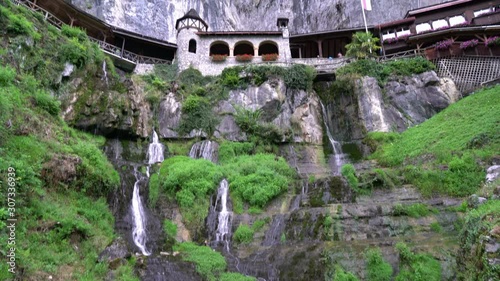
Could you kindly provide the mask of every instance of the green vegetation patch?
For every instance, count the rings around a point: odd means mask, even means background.
[[[233,237],[233,241],[237,243],[243,244],[247,244],[253,241],[254,230],[249,226],[245,224],[240,224],[235,232],[234,231]]]
[[[370,249],[366,252],[367,274],[368,280],[379,281],[390,281],[392,278],[393,270],[391,265],[383,259],[381,252],[379,248]]]
[[[457,196],[469,195],[475,192],[485,177],[485,168],[479,163],[488,162],[500,151],[500,124],[497,119],[500,114],[500,94],[499,96],[500,86],[482,90],[455,103],[422,124],[409,129],[398,136],[391,134],[385,138],[380,134],[370,136],[370,140],[376,140],[378,148],[372,157],[376,159],[383,165],[397,169],[410,183],[415,184],[426,196],[437,192]]]
[[[398,281],[437,281],[441,280],[441,266],[438,260],[427,254],[420,253],[418,254],[411,251],[406,244],[399,242],[401,243],[396,244],[396,248],[399,253],[400,259],[400,271],[395,280]]]
[[[219,278],[219,281],[255,281],[256,279],[255,277],[242,275],[243,274],[232,272],[228,272],[226,273],[222,273]]]
[[[213,250],[207,246],[199,246],[193,243],[189,242],[184,242],[186,243],[177,244],[174,248],[175,251],[179,251],[182,255],[182,259],[186,261],[193,262],[196,266],[196,271],[208,280],[213,281],[218,280],[216,277],[220,274],[226,270],[227,265],[225,260],[223,256],[218,252]]]
[[[408,216],[416,218],[424,217],[427,216],[432,213],[436,213],[437,211],[429,206],[425,204],[421,203],[417,203],[413,204],[407,204],[409,205],[398,204],[394,205],[393,210],[393,215],[398,216]]]

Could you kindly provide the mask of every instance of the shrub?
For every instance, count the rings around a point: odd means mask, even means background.
[[[77,66],[77,67],[81,67],[86,64],[89,59],[88,49],[85,45],[81,43],[76,38],[72,38],[67,41],[61,45],[61,58],[63,62],[69,62]]]
[[[234,158],[241,155],[251,155],[255,147],[255,144],[250,142],[237,142],[225,141],[220,144],[219,149],[219,162],[222,164],[226,163],[230,161]]]
[[[367,265],[367,274],[368,280],[379,281],[390,281],[392,277],[393,271],[392,266],[387,262],[383,258],[379,248],[369,249],[366,253]]]
[[[183,134],[187,134],[194,130],[200,130],[208,134],[208,136],[212,136],[215,129],[219,121],[218,117],[212,112],[211,106],[209,102],[206,98],[194,95],[190,95],[183,104],[182,109],[182,113],[181,122],[178,129],[179,133]]]
[[[233,241],[237,243],[243,244],[247,244],[253,241],[254,230],[247,225],[243,224],[240,224],[235,232],[234,231],[233,237]]]
[[[58,116],[60,112],[60,102],[54,98],[48,95],[45,91],[39,90],[33,95],[33,96],[36,106],[40,107],[51,115],[54,116]]]
[[[262,219],[258,220],[256,220],[252,225],[252,230],[256,232],[259,231],[264,227],[267,222],[266,220]]]
[[[346,55],[352,57],[359,59],[365,59],[371,57],[375,57],[380,49],[379,42],[379,38],[375,37],[369,32],[357,32],[353,34],[351,43],[346,45]]]
[[[71,39],[72,38],[76,38],[78,41],[83,42],[87,41],[88,38],[86,32],[81,29],[78,27],[74,27],[67,25],[63,25],[61,28],[61,33],[67,37]]]
[[[359,280],[353,273],[345,271],[341,266],[337,265],[336,264],[334,268],[335,272],[331,281],[359,281]]]
[[[168,237],[170,237],[175,238],[177,235],[177,225],[173,222],[170,220],[166,219],[164,220],[163,229]]]
[[[284,79],[286,86],[293,89],[306,90],[308,91],[312,89],[314,79],[316,76],[316,71],[313,67],[305,65],[299,64],[295,64],[284,72]]]
[[[353,165],[351,164],[344,164],[341,169],[341,173],[347,180],[349,184],[349,185],[352,189],[356,189],[358,186],[358,180],[356,175],[356,171]]]
[[[441,280],[441,266],[439,262],[435,259],[429,255],[425,254],[416,254],[412,253],[410,249],[403,243],[400,242],[396,244],[396,249],[398,250],[400,258],[400,271],[395,280],[398,281],[437,281]]]
[[[16,72],[15,69],[14,69],[9,66],[5,66],[5,67],[0,65],[0,87],[5,87],[11,84],[14,80],[16,76]]]
[[[213,251],[210,247],[206,246],[198,246],[193,243],[189,242],[185,242],[174,246],[174,250],[179,251],[182,255],[182,259],[186,261],[193,262],[196,266],[196,271],[204,277],[210,281],[215,281],[217,276],[225,270],[227,265],[225,260],[223,256],[217,251]]]

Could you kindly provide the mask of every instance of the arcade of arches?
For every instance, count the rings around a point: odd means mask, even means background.
[[[247,41],[240,41],[234,44],[233,54],[231,54],[229,44],[223,41],[215,41],[210,45],[209,56],[216,55],[220,55],[235,56],[248,54],[252,55],[256,55],[260,56],[264,54],[279,54],[279,50],[278,46],[275,42],[271,41],[265,41],[260,44],[256,54],[254,46],[251,42]]]

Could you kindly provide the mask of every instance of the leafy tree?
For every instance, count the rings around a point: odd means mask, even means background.
[[[380,48],[377,43],[379,43],[379,38],[374,37],[370,32],[356,32],[352,37],[352,42],[346,45],[347,50],[346,55],[350,57],[354,57],[358,59],[364,59],[376,56],[377,52]]]

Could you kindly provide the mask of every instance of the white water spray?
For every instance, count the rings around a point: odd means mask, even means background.
[[[108,79],[107,72],[106,68],[107,68],[106,60],[104,60],[103,62],[102,69],[102,70],[104,74],[103,80],[104,78],[106,85],[108,85]]]
[[[141,251],[143,255],[148,256],[151,254],[146,248],[147,235],[145,226],[146,224],[146,218],[139,191],[141,176],[136,167],[134,167],[134,174],[136,178],[136,182],[134,183],[134,187],[132,201],[132,212],[134,221],[133,230],[133,240],[136,245]]]
[[[201,158],[208,160],[214,163],[216,163],[218,159],[218,152],[217,154],[218,145],[217,143],[213,141],[206,140],[204,141],[195,143],[191,148],[191,149],[189,153],[189,157],[196,159]]]
[[[323,118],[324,125],[327,133],[328,138],[333,149],[334,155],[335,166],[335,170],[334,173],[336,174],[340,174],[340,172],[342,165],[346,163],[347,161],[346,162],[347,155],[342,152],[342,148],[340,143],[334,140],[329,128],[328,123],[326,120],[327,116],[327,113],[325,108],[322,102],[320,101],[321,106],[322,110]]]
[[[157,134],[153,129],[152,140],[152,141],[149,146],[148,151],[148,163],[149,165],[157,163],[165,161],[164,160],[163,150],[163,146],[159,141],[159,139]]]
[[[216,241],[227,241],[229,237],[228,237],[230,230],[230,221],[231,213],[232,212],[228,211],[227,205],[228,191],[229,189],[227,180],[223,179],[220,183],[217,196],[221,203],[221,210],[218,217],[218,225],[216,233]]]

